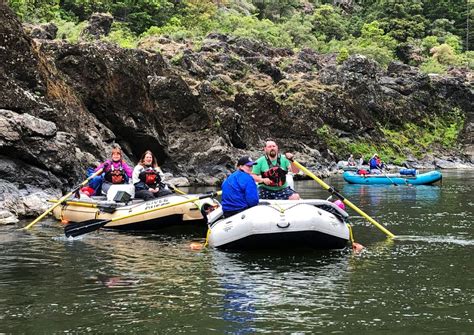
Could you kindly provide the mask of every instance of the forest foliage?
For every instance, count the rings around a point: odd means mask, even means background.
[[[369,56],[384,66],[397,59],[431,73],[442,73],[452,66],[474,69],[474,34],[472,30],[474,14],[474,0],[257,0],[7,0],[8,4],[24,23],[35,23],[54,22],[59,28],[59,37],[75,41],[92,13],[105,12],[112,14],[114,18],[113,30],[108,39],[126,47],[134,47],[143,39],[151,36],[162,35],[175,39],[187,38],[199,41],[212,32],[251,38],[269,43],[274,46],[297,49],[311,48],[322,53],[338,52],[338,60],[342,61],[351,54],[357,53]]]

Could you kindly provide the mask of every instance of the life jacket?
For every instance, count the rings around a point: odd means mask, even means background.
[[[286,182],[286,177],[287,171],[283,170],[280,166],[281,164],[281,160],[280,162],[281,155],[278,155],[276,164],[274,166],[268,157],[266,156],[267,163],[269,167],[269,170],[265,171],[260,175],[264,178],[268,178],[271,180],[271,184],[267,186],[283,186]]]
[[[154,188],[161,182],[161,178],[159,174],[156,170],[151,167],[145,167],[145,169],[139,173],[139,180],[143,182],[148,186],[150,186]]]
[[[105,180],[113,184],[121,184],[125,183],[126,179],[125,171],[124,170],[121,163],[120,162],[120,166],[117,168],[112,164],[111,163],[110,168],[105,174]]]
[[[376,164],[378,168],[382,167],[382,162],[380,158],[377,158],[376,160]]]
[[[370,169],[377,169],[377,160],[374,158],[372,158],[369,162]]]

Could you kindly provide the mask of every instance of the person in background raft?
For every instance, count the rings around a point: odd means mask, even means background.
[[[370,172],[372,174],[380,174],[382,173],[382,169],[383,167],[380,159],[378,155],[376,154],[374,154],[372,158],[371,158],[369,162]]]
[[[133,170],[132,181],[135,187],[135,198],[140,198],[146,201],[154,199],[154,198],[172,194],[170,190],[166,188],[166,185],[162,183],[162,172],[158,165],[155,157],[150,150],[146,150]]]
[[[102,168],[104,169],[102,174],[103,176],[102,190],[102,194],[106,195],[110,187],[115,184],[127,184],[132,176],[132,170],[126,163],[122,158],[122,152],[120,148],[116,147],[112,149],[111,158],[110,160],[107,160],[96,167],[94,171],[97,171]]]
[[[255,180],[259,185],[259,195],[261,199],[299,200],[300,196],[286,183],[286,174],[290,171],[294,173],[298,173],[299,169],[292,163],[289,161],[293,158],[293,154],[287,153],[284,155],[279,154],[279,150],[275,141],[269,140],[265,142],[264,152],[266,153],[256,161],[257,163],[253,168],[252,172]]]
[[[244,156],[239,159],[237,163],[237,170],[230,175],[224,182],[222,186],[222,199],[221,204],[223,209],[224,215],[226,218],[236,214],[248,208],[258,205],[259,199],[257,187],[254,179],[251,175],[252,167],[257,162],[252,161],[250,157]]]
[[[352,154],[351,153],[347,161],[347,165],[350,166],[356,166],[356,163],[354,158]]]

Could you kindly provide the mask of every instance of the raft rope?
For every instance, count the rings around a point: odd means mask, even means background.
[[[204,244],[203,246],[204,248],[208,246],[209,238],[211,231],[210,227],[208,227],[206,235],[206,239]]]
[[[285,211],[286,210],[279,205],[277,204],[271,204],[277,207],[276,209],[279,210],[280,213],[284,213]],[[273,206],[270,207],[274,208]]]
[[[349,224],[347,224],[347,226],[349,230],[349,239],[351,243],[351,246],[355,241],[353,235],[352,226]]]

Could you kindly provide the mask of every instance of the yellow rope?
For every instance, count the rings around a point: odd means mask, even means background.
[[[279,209],[280,213],[286,212],[285,211],[285,209],[280,206],[279,205],[275,203],[276,204],[271,204],[277,207]]]
[[[355,242],[353,235],[352,226],[349,224],[347,224],[347,225],[349,229],[349,237],[351,244]]]
[[[203,247],[207,247],[208,246],[208,242],[211,231],[212,230],[208,227],[206,235],[206,238],[205,243]]]

